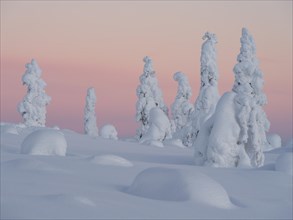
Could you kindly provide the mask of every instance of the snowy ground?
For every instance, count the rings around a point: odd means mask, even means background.
[[[249,218],[276,219],[292,219],[292,174],[292,170],[286,173],[286,164],[279,163],[278,172],[275,168],[275,163],[280,154],[292,160],[292,147],[283,147],[266,153],[265,167],[257,169],[225,169],[193,166],[193,149],[173,146],[158,147],[142,145],[130,140],[117,141],[98,138],[94,139],[68,130],[61,130],[65,135],[68,146],[66,156],[44,156],[21,154],[21,144],[28,132],[17,134],[12,130],[2,129],[1,138],[1,219],[13,219],[20,218],[31,219],[54,218],[85,219],[90,218],[99,219],[113,218],[136,219],[189,219],[218,218],[245,219]]]

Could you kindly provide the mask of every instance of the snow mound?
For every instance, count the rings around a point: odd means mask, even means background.
[[[118,139],[117,135],[118,135],[116,128],[112,125],[110,124],[106,124],[108,125],[104,125],[101,129],[100,132],[100,136],[107,139],[117,140]]]
[[[265,149],[263,150],[268,151],[278,148],[280,148],[282,146],[281,139],[281,137],[277,134],[269,134],[271,135],[267,135],[267,140],[269,144],[270,145],[267,145]]]
[[[290,175],[292,175],[292,163],[293,153],[284,153],[282,154],[277,158],[275,166],[275,170],[278,171],[284,172]]]
[[[33,132],[27,136],[24,140],[21,145],[21,153],[25,154],[38,155],[45,155],[49,156],[51,155],[66,156],[67,144],[65,137],[60,131],[53,129],[42,129]]]
[[[128,193],[138,196],[145,197],[151,199],[159,200],[176,201],[183,201],[192,200],[205,205],[213,206],[226,209],[228,208],[232,208],[233,206],[226,191],[219,183],[207,176],[197,171],[189,172],[177,169],[157,167],[149,168],[139,173],[128,190]]]
[[[102,155],[100,156],[95,156],[90,158],[90,162],[101,165],[112,166],[130,167],[134,166],[133,165],[131,162],[124,158],[119,156],[113,155]]]

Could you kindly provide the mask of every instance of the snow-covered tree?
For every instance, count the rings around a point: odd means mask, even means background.
[[[264,159],[263,149],[267,145],[266,132],[269,128],[269,122],[262,107],[266,104],[266,97],[262,91],[263,83],[263,77],[258,65],[256,57],[256,49],[254,41],[246,28],[242,28],[242,32],[240,53],[237,58],[238,63],[234,66],[235,82],[232,91],[224,94],[218,102],[215,113],[203,126],[203,131],[200,131],[198,138],[195,142],[195,162],[198,164],[203,164],[220,167],[228,167],[249,166],[258,167],[263,165]]]
[[[46,107],[49,103],[51,99],[45,92],[44,88],[46,87],[46,83],[41,79],[42,71],[35,60],[33,58],[31,62],[26,64],[26,70],[22,78],[23,85],[27,85],[27,93],[22,102],[19,103],[18,107],[18,111],[23,118],[25,126],[29,126],[44,127],[46,122]]]
[[[158,83],[153,66],[152,61],[150,57],[146,56],[143,60],[145,63],[143,72],[140,78],[140,84],[137,88],[136,92],[137,94],[138,100],[136,104],[136,120],[141,123],[141,127],[137,131],[137,137],[140,139],[147,131],[149,127],[149,116],[150,110],[154,107],[158,107],[164,111],[167,116],[168,114],[168,108],[164,103],[162,93],[158,85]]]
[[[187,78],[182,72],[176,72],[173,76],[174,80],[178,82],[178,88],[176,97],[174,102],[171,106],[172,123],[174,128],[173,127],[174,132],[173,137],[176,138],[181,139],[183,144],[186,146],[190,146],[189,143],[191,143],[191,136],[188,128],[191,118],[194,108],[192,104],[191,104],[189,100],[192,94],[191,88]]]
[[[165,113],[159,107],[155,107],[150,110],[149,117],[149,127],[144,136],[140,139],[140,143],[152,144],[152,142],[161,142],[172,137],[171,132],[171,125],[169,120]]]
[[[237,117],[241,129],[238,143],[243,144],[248,155],[251,161],[251,165],[255,167],[263,166],[264,161],[264,156],[263,151],[268,142],[267,143],[266,132],[269,130],[270,124],[262,107],[267,103],[267,99],[262,90],[264,82],[262,73],[259,67],[258,61],[256,57],[256,46],[253,38],[246,28],[242,28],[242,32],[240,53],[237,58],[238,63],[234,66],[235,81],[233,91],[237,93],[235,100],[238,106],[239,110]]]
[[[216,36],[212,33],[206,32],[202,39],[206,41],[202,45],[201,52],[201,56],[200,60],[201,64],[200,72],[201,76],[201,84],[199,94],[197,98],[195,103],[192,124],[192,133],[193,143],[197,137],[202,125],[213,115],[218,101],[220,97],[218,90],[218,70],[216,60],[216,51],[215,46],[217,42]]]
[[[92,88],[88,88],[87,92],[85,109],[84,110],[84,130],[87,135],[94,137],[98,136],[98,130],[96,122],[96,115],[95,110],[96,100],[95,89],[91,87]]]

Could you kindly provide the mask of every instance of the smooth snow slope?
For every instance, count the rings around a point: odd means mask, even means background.
[[[189,148],[182,148],[165,144],[164,148],[142,145],[135,142],[116,141],[99,138],[94,139],[68,130],[59,130],[64,133],[68,145],[66,157],[21,154],[21,142],[29,132],[22,132],[18,135],[5,132],[1,133],[1,219],[44,219],[62,218],[73,219],[120,219],[185,219],[189,218],[196,219],[210,218],[235,219],[259,218],[266,219],[292,219],[292,175],[282,171],[275,171],[275,163],[280,154],[292,154],[292,147],[283,147],[266,153],[265,166],[257,169],[221,168],[202,167],[193,165],[193,150]],[[154,194],[154,190],[158,190],[158,197],[152,195],[147,198],[144,193],[149,191]],[[221,200],[229,205],[221,205]],[[160,190],[164,185],[166,181],[165,190]],[[161,195],[168,195],[167,199]],[[150,178],[145,178],[147,174]]]

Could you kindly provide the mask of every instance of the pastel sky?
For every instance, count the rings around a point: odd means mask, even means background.
[[[120,136],[133,136],[138,125],[135,121],[136,90],[143,67],[143,57],[147,55],[152,57],[159,82],[165,101],[169,107],[173,101],[177,91],[177,85],[172,76],[177,71],[183,71],[188,77],[193,90],[192,102],[194,103],[199,91],[200,52],[203,34],[207,31],[214,32],[218,38],[217,46],[219,74],[219,90],[221,94],[231,90],[234,79],[233,70],[240,47],[241,27],[247,27],[254,37],[257,48],[257,54],[265,80],[265,92],[268,98],[268,105],[264,108],[271,123],[270,132],[279,133],[285,140],[292,136],[292,1],[157,1],[1,1],[1,122],[21,122],[21,118],[16,109],[26,92],[26,87],[22,85],[21,78],[25,70],[25,64],[35,58],[44,72],[42,77],[48,84],[45,92],[53,98],[47,109],[47,125],[71,129],[83,133],[83,113],[85,102],[86,89],[92,85],[96,90],[97,102],[96,110],[98,127],[110,122],[115,125]]]

